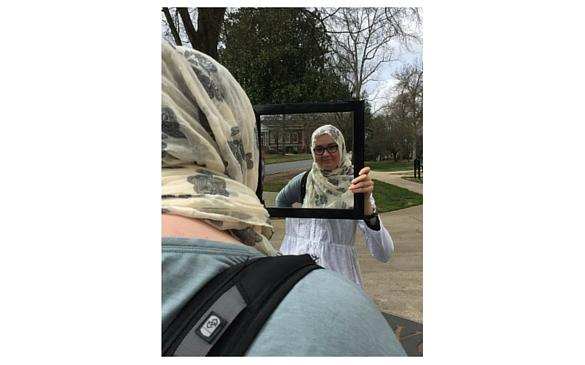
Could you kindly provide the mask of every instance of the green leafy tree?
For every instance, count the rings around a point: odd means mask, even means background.
[[[329,63],[329,52],[330,40],[322,23],[300,8],[241,8],[236,11],[228,13],[224,22],[224,30],[222,34],[219,56],[221,61],[240,83],[254,104],[265,103],[282,103],[341,100],[348,99],[350,95],[347,85],[343,84]]]
[[[389,125],[387,118],[378,115],[371,117],[365,132],[365,160],[374,160],[383,159],[387,153],[387,137],[389,133]]]

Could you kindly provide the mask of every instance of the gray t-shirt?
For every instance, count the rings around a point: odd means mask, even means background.
[[[277,207],[282,208],[287,208],[292,207],[293,203],[297,202],[302,204],[301,196],[302,184],[302,176],[306,173],[303,172],[293,177],[277,195],[275,199],[275,203]]]
[[[323,269],[311,272],[297,283],[272,314],[248,350],[245,356],[407,356],[384,318],[374,304],[358,286],[332,271]],[[214,276],[231,266],[244,261],[248,258],[263,256],[256,249],[247,246],[197,239],[162,237],[162,329],[165,330],[182,306]]]

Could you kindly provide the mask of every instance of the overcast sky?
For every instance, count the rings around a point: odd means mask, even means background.
[[[410,23],[410,27],[409,31],[418,35],[421,41],[420,43],[410,42],[408,49],[396,41],[392,41],[391,45],[393,49],[393,53],[392,58],[397,60],[383,64],[379,70],[366,85],[366,90],[368,94],[368,99],[371,103],[373,112],[377,111],[392,98],[396,95],[393,88],[398,81],[392,76],[396,71],[400,70],[403,66],[417,64],[423,66],[423,52],[424,36],[423,32],[424,22],[424,14],[422,8],[419,8],[421,19],[420,27],[417,29],[414,23]]]
[[[423,44],[412,44],[409,51],[403,47],[397,46],[398,54],[397,56],[398,60],[384,64],[373,79],[365,86],[368,93],[369,100],[372,105],[372,111],[376,111],[390,98],[394,96],[393,88],[397,81],[392,77],[393,73],[405,65],[410,64],[423,64],[422,60]]]

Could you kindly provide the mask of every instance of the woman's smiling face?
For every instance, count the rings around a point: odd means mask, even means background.
[[[339,147],[333,138],[327,134],[324,134],[316,138],[313,149],[315,161],[321,169],[330,171],[338,167],[340,162],[340,154]],[[330,152],[326,149],[335,150],[335,152]],[[319,154],[320,151],[323,154]]]

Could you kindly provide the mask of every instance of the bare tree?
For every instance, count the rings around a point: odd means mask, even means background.
[[[193,48],[197,50],[197,32],[193,24],[190,13],[188,8],[182,7],[177,7],[177,11],[181,19],[186,33]]]
[[[416,30],[421,22],[418,8],[348,8],[330,9],[324,8],[312,13],[317,16],[327,25],[328,32],[333,39],[333,62],[340,76],[350,85],[353,97],[357,99],[363,98],[365,85],[375,77],[376,73],[384,63],[395,61],[396,44],[390,41],[396,41],[408,47],[409,43],[419,41]]]
[[[388,145],[388,151],[393,157],[394,161],[398,161],[398,156],[400,153],[402,159],[410,159],[412,152],[412,129],[409,127],[407,107],[405,102],[406,96],[402,94],[393,100],[393,102],[386,108],[386,112],[383,119],[387,120],[387,124],[389,132],[387,141]]]
[[[202,51],[215,59],[219,58],[217,49],[219,41],[219,37],[225,14],[227,8],[188,8],[180,7],[175,9],[175,17],[172,16],[169,8],[162,8],[165,18],[163,21],[163,26],[167,26],[172,34],[174,40],[177,45],[182,45],[184,42],[182,36],[186,36],[189,42],[193,48]],[[179,18],[184,26],[181,32]],[[197,23],[197,29],[193,23],[195,18]]]
[[[182,23],[181,17],[179,13],[179,8],[173,7],[168,8],[162,8],[162,12],[163,16],[162,21],[162,27],[163,37],[170,42],[174,42],[175,44],[180,45],[190,44],[189,38],[186,32],[184,27],[181,25]],[[189,8],[188,11],[190,15],[190,19],[197,19],[197,8]],[[178,40],[175,36],[173,29],[175,29],[178,35]],[[168,13],[164,10],[168,9]]]
[[[393,111],[400,110],[402,119],[408,124],[412,140],[412,158],[417,159],[418,144],[418,136],[422,136],[423,114],[423,72],[422,67],[415,65],[406,65],[394,75],[398,82],[394,88],[399,94],[393,101],[394,106]]]
[[[166,22],[168,23],[166,23],[172,34],[176,44],[180,46],[182,45],[182,43],[180,35],[175,24],[175,22],[170,12],[168,7],[163,7],[162,10],[165,16]]]

